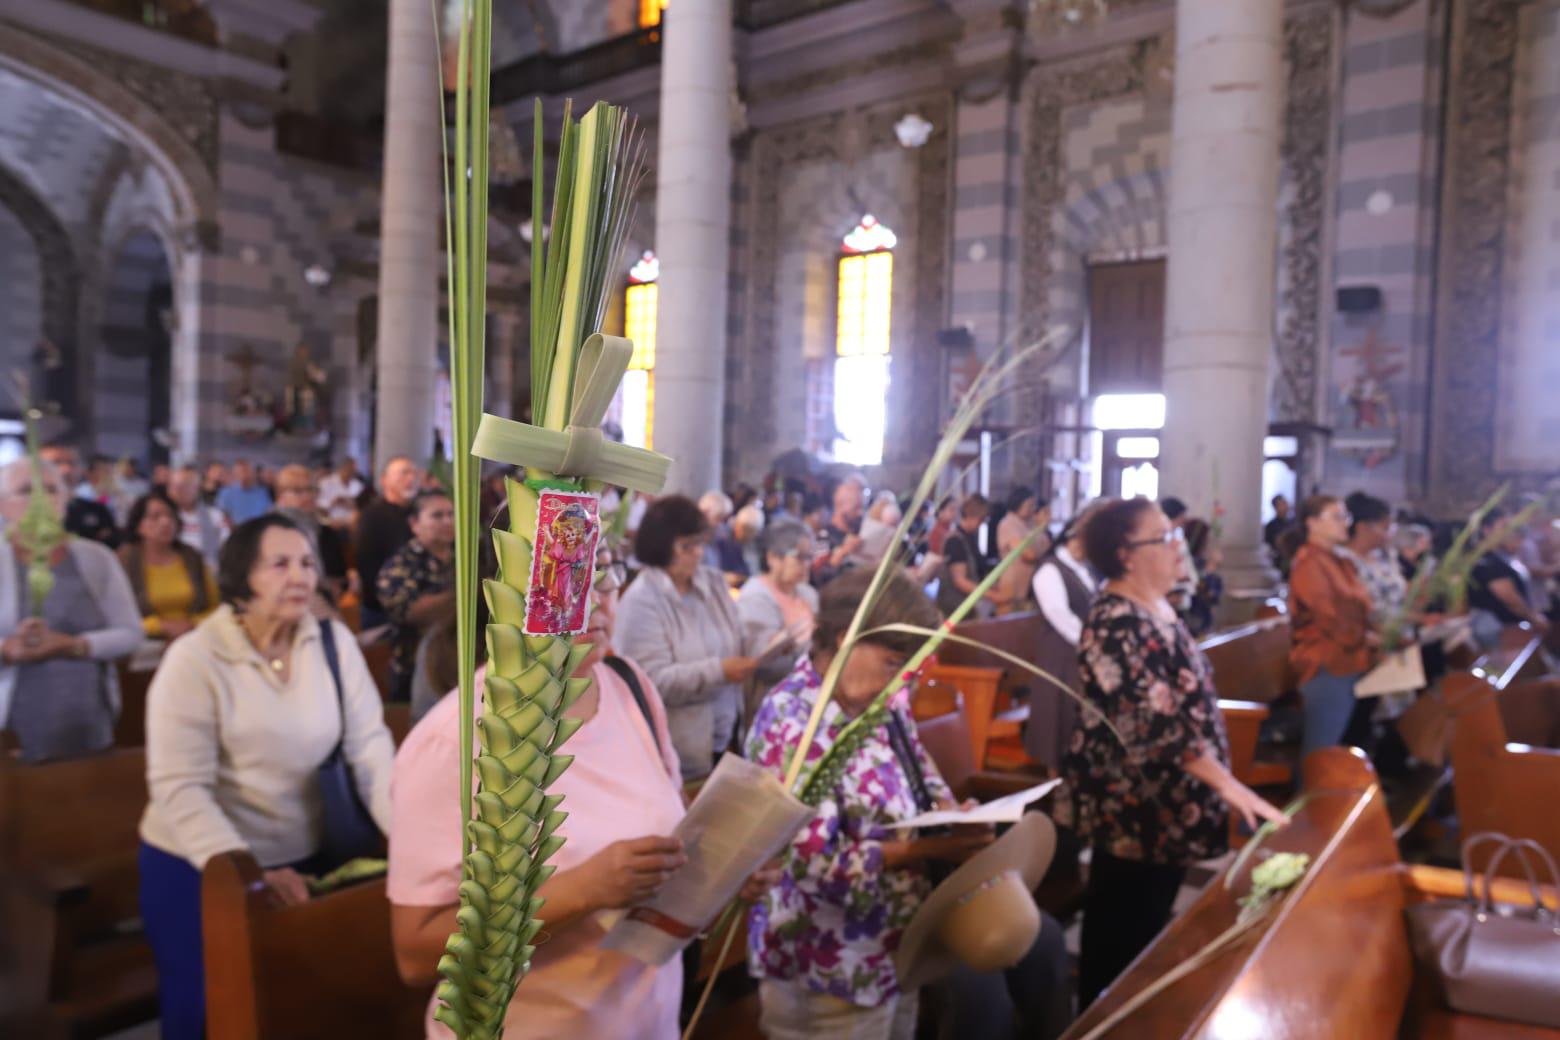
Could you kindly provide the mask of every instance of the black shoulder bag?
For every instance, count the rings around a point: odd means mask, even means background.
[[[659,740],[645,693],[633,668],[623,659],[614,655],[608,655],[602,661],[624,681],[634,698],[650,732],[653,742],[659,745]]]
[[[384,838],[362,799],[343,749],[347,726],[338,654],[332,623],[327,619],[320,622],[321,645],[333,680],[341,722],[341,734],[334,748],[318,769],[323,814],[323,839],[318,856],[324,871],[332,870],[354,859],[383,856]]]

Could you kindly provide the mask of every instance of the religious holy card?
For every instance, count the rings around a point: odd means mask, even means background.
[[[539,493],[537,536],[534,544],[523,632],[531,636],[563,636],[584,633],[587,624],[600,528],[599,500],[594,494],[546,490]]]

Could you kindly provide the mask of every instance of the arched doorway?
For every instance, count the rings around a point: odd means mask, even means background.
[[[94,359],[92,414],[96,452],[115,458],[131,458],[145,465],[168,460],[168,450],[151,433],[169,426],[173,315],[172,267],[160,238],[148,229],[138,227],[125,238],[109,259],[104,290],[103,318],[99,331],[100,349]]]

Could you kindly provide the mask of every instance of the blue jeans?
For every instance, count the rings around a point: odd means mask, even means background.
[[[157,973],[162,1037],[166,1040],[201,1040],[205,1033],[205,1003],[201,914],[201,875],[189,861],[142,842],[139,853],[140,903],[146,936],[154,956]]]
[[[1368,727],[1371,707],[1375,704],[1374,699],[1359,701],[1353,691],[1360,674],[1335,675],[1324,668],[1300,687],[1303,705],[1305,725],[1302,741],[1302,759],[1313,751],[1346,743],[1368,744],[1368,729],[1362,735],[1361,724]]]

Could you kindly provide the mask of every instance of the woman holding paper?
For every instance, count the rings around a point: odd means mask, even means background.
[[[1372,598],[1354,565],[1337,552],[1349,539],[1352,518],[1344,503],[1333,496],[1314,495],[1301,502],[1300,522],[1306,536],[1291,565],[1289,607],[1291,619],[1290,661],[1298,676],[1304,712],[1303,754],[1341,743],[1369,748],[1373,702],[1354,697],[1355,682],[1370,668],[1379,638],[1371,624]]]
[[[746,633],[747,643],[761,659],[756,674],[764,689],[784,679],[794,666],[797,655],[809,644],[818,607],[818,592],[807,583],[809,564],[816,547],[811,531],[801,521],[784,518],[771,522],[761,535],[761,573],[746,581],[739,594],[736,606]]]
[[[680,843],[671,834],[684,813],[680,775],[663,704],[655,686],[638,668],[623,661],[607,664],[622,568],[608,566],[597,581],[587,635],[593,649],[576,674],[590,676],[595,682],[565,714],[588,720],[569,742],[576,761],[549,789],[564,796],[570,814],[558,831],[567,840],[551,862],[558,870],[538,891],[546,901],[547,942],[538,945],[531,971],[508,1012],[504,1034],[511,1038],[596,1037],[675,1038],[682,988],[681,963],[656,968],[599,947],[607,930],[599,912],[627,908],[653,895],[684,859]],[[395,954],[401,975],[411,985],[433,984],[446,939],[456,930],[462,847],[458,815],[448,809],[458,801],[459,697],[451,691],[408,734],[396,758],[391,787],[392,816],[387,889]],[[427,1037],[448,1037],[450,1031],[431,1017],[437,1001],[430,1002]]]
[[[1212,669],[1167,598],[1181,574],[1180,551],[1171,522],[1153,501],[1140,498],[1106,503],[1091,511],[1083,537],[1089,562],[1106,581],[1092,605],[1079,642],[1080,674],[1086,707],[1080,710],[1062,766],[1066,795],[1057,804],[1057,823],[1071,824],[1092,850],[1080,947],[1079,1006],[1084,1008],[1148,945],[1167,922],[1189,865],[1225,852],[1231,809],[1253,827],[1259,819],[1284,820],[1283,814],[1231,775],[1228,744],[1212,681]]]
[[[962,861],[994,840],[985,827],[932,838],[893,827],[920,814],[924,805],[957,808],[949,788],[917,736],[905,704],[893,707],[888,724],[873,728],[850,757],[836,786],[819,801],[816,814],[792,841],[783,863],[780,882],[753,910],[749,926],[749,971],[760,980],[761,1026],[769,1040],[823,1040],[838,1037],[909,1040],[915,1033],[918,994],[901,992],[892,958],[907,925],[932,889],[928,861]],[[822,591],[812,650],[764,700],[747,739],[747,758],[783,776],[852,619],[874,575],[859,567],[830,582]],[[882,633],[857,642],[843,665],[838,684],[807,757],[820,759],[850,720],[860,714],[897,675],[925,638],[917,634]],[[930,629],[942,622],[937,610],[911,578],[897,569],[863,622],[863,631],[899,623]],[[1011,988],[1025,1003],[1044,1004],[1054,988],[1044,982],[1048,942],[1040,940],[1016,970],[1023,984]],[[1047,940],[1059,937],[1053,922]]]
[[[717,758],[733,743],[742,709],[742,684],[753,675],[757,662],[746,654],[746,636],[722,572],[701,562],[711,531],[709,521],[691,499],[674,495],[656,500],[647,510],[635,535],[634,554],[645,568],[623,596],[617,647],[641,666],[665,698],[670,732],[685,782],[709,775]]]

